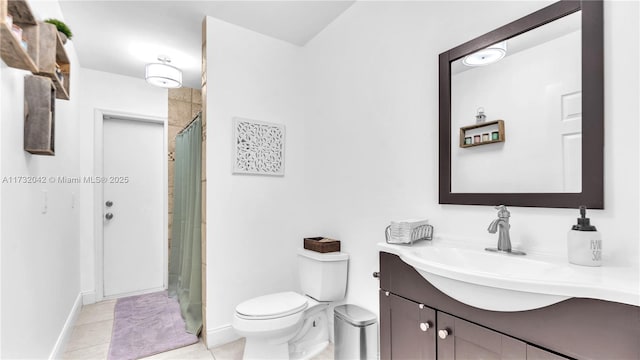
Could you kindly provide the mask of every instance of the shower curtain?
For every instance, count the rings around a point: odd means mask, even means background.
[[[169,295],[178,299],[186,326],[189,333],[198,334],[202,328],[202,298],[201,235],[201,158],[202,128],[200,114],[176,137],[175,160],[172,237],[171,241],[169,263]]]

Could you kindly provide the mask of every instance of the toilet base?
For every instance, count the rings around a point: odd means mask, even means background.
[[[310,347],[303,352],[289,352],[289,360],[306,360],[314,357],[321,353],[329,345],[328,341],[316,344]]]
[[[246,341],[243,357],[243,360],[272,359],[289,359],[289,350],[288,343],[274,344],[268,341],[269,340],[252,339],[252,341]]]

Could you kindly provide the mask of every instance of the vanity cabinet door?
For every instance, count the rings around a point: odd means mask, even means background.
[[[436,357],[440,360],[466,359],[464,360],[483,359],[527,359],[527,345],[523,342],[453,316],[438,311],[437,316],[438,349]]]
[[[435,330],[436,314],[435,310],[398,296],[381,291],[380,295],[381,315],[381,359],[412,360],[420,359],[425,360],[436,359],[436,334]]]

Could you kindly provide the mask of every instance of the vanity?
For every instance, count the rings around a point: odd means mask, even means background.
[[[466,249],[443,247],[427,242],[413,246],[379,244],[380,274],[380,359],[640,359],[640,295],[638,291],[638,268],[586,268],[560,263],[548,263],[549,268],[536,271],[533,267],[520,273],[511,271],[522,260],[525,270],[529,265],[527,261],[539,261],[511,255],[487,253],[494,261],[470,261],[472,265],[456,264],[456,260],[464,260]],[[576,297],[587,292],[602,298]],[[443,248],[450,259],[441,258]],[[566,278],[548,281],[555,275]],[[533,302],[526,302],[527,297],[533,298]],[[438,287],[426,279],[431,278]]]

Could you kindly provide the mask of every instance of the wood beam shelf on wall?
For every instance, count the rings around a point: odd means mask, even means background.
[[[39,68],[38,75],[47,76],[51,79],[56,89],[56,96],[58,99],[69,100],[70,96],[70,62],[63,45],[59,34],[56,27],[50,23],[39,22]]]
[[[25,99],[24,136],[24,150],[30,153],[40,155],[55,155],[55,105],[56,89],[49,77],[36,76],[30,75],[25,77],[24,95]]]
[[[3,61],[10,67],[31,71],[33,73],[38,72],[39,43],[39,36],[38,25],[28,3],[24,0],[0,0],[0,55]]]

